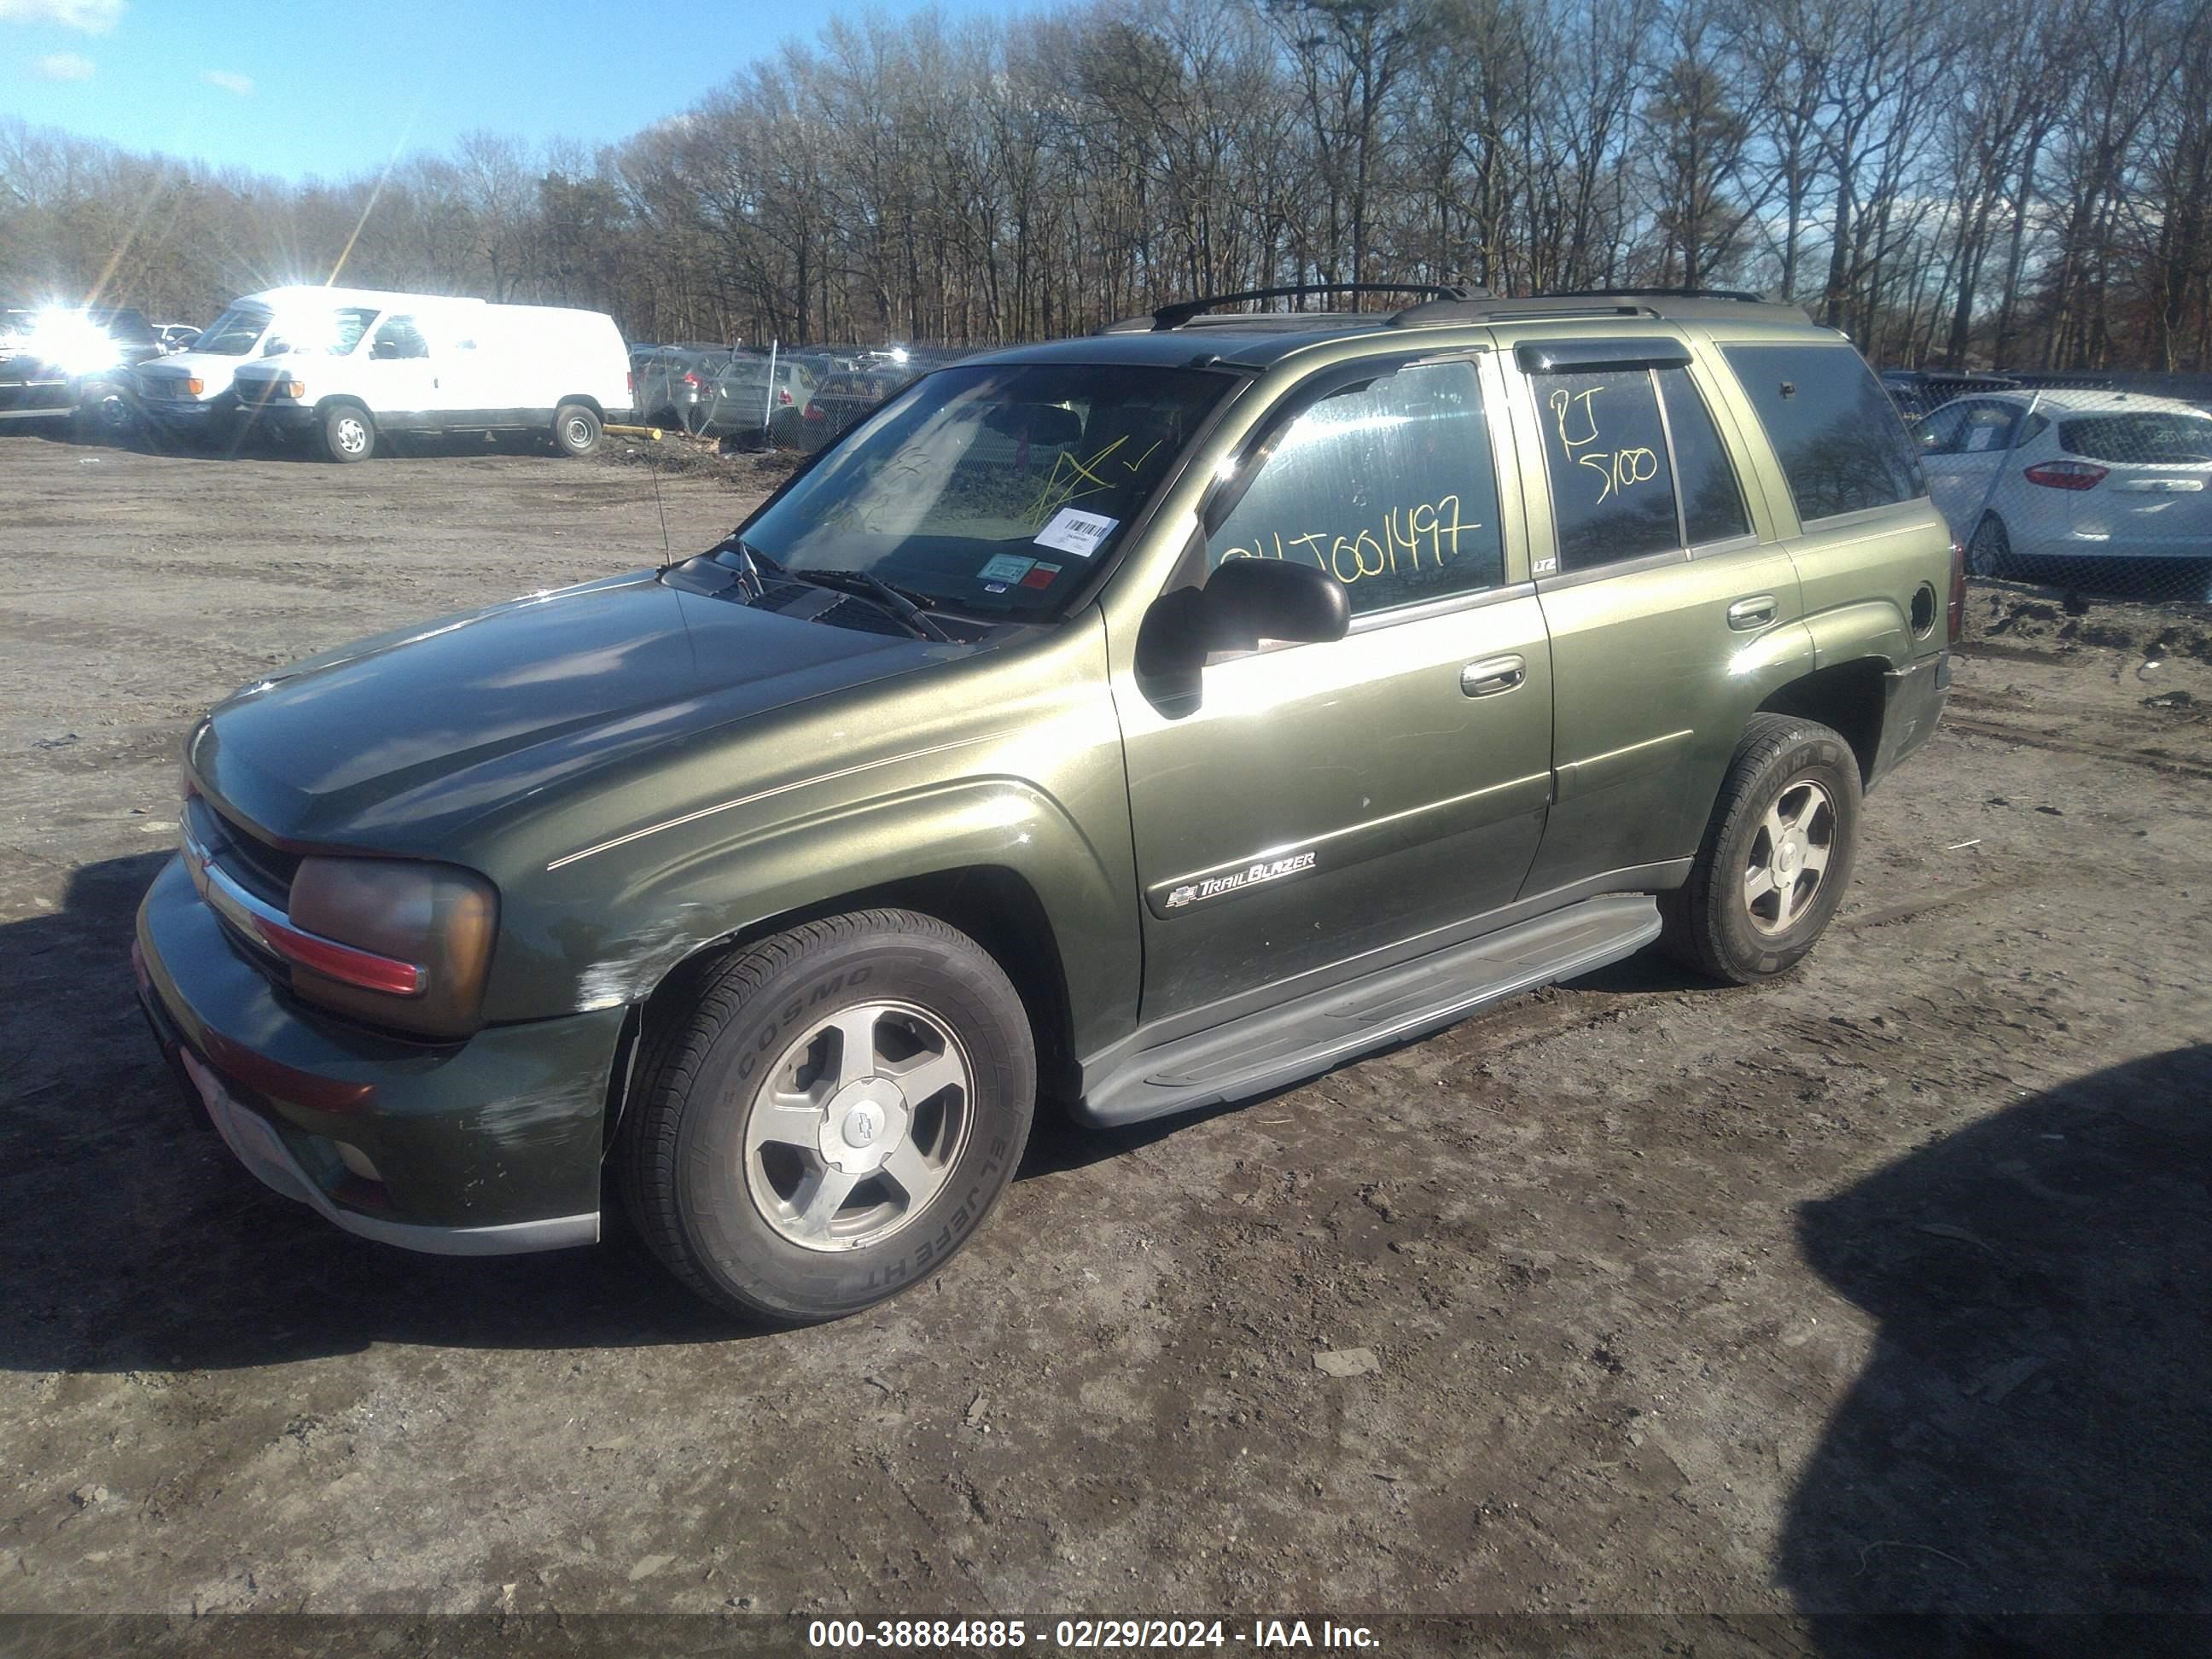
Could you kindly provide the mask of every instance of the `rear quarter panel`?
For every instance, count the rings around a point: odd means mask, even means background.
[[[1928,497],[1804,523],[1800,520],[1788,479],[1756,410],[1723,353],[1729,344],[1803,344],[1806,331],[1778,325],[1747,323],[1697,330],[1709,351],[1707,386],[1726,403],[1739,441],[1760,480],[1766,527],[1788,550],[1797,568],[1806,627],[1819,669],[1871,657],[1898,671],[1945,648],[1943,618],[1950,573],[1950,529]],[[1910,627],[1913,597],[1924,586],[1933,595],[1935,626],[1917,637]]]

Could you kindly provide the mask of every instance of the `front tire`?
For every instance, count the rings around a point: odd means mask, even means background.
[[[785,1325],[831,1319],[863,1310],[929,1276],[962,1247],[1009,1183],[1027,1139],[1036,1092],[1035,1047],[1024,1006],[999,964],[974,941],[941,921],[911,912],[870,909],[812,922],[749,947],[714,970],[647,1047],[638,1097],[621,1124],[620,1180],[624,1206],[651,1250],[700,1296],[748,1319]]]
[[[561,405],[556,411],[552,433],[555,447],[564,455],[573,457],[588,456],[599,446],[604,428],[599,416],[589,406],[576,403]]]
[[[1752,718],[1726,776],[1687,883],[1662,897],[1663,947],[1680,962],[1721,981],[1744,985],[1786,973],[1814,947],[1841,902],[1854,864],[1863,788],[1856,758],[1839,732],[1802,717],[1763,713]]]
[[[114,382],[94,381],[82,386],[77,410],[72,422],[72,436],[79,442],[120,444],[131,438],[137,417],[126,388]]]
[[[351,464],[366,460],[373,454],[376,443],[376,430],[373,419],[366,410],[356,405],[342,404],[332,406],[322,416],[319,434],[325,458],[335,463]]]

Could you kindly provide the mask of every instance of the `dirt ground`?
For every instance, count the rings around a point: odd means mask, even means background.
[[[720,533],[762,485],[751,461],[649,470],[473,450],[360,465],[160,458],[0,433],[0,1611],[804,1611],[840,1613],[1601,1611],[1784,1615],[1758,1642],[1792,1654],[1841,1650],[1827,1616],[1865,1610],[2212,1612],[2212,611],[2088,605],[2014,586],[1978,586],[1950,716],[1924,752],[1870,799],[1857,883],[1834,932],[1796,976],[1759,990],[1717,990],[1647,955],[1247,1108],[1116,1137],[1046,1127],[1003,1207],[963,1256],[921,1291],[849,1322],[790,1334],[734,1335],[627,1247],[484,1263],[413,1257],[343,1236],[254,1183],[181,1106],[135,1011],[125,953],[132,907],[173,843],[177,743],[203,707],[267,666],[413,617],[640,565]]]

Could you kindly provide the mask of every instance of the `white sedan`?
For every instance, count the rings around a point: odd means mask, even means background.
[[[1958,398],[1923,418],[1914,428],[1933,501],[1967,551],[1968,568],[1980,574],[2019,574],[2033,560],[2187,561],[2193,592],[2212,599],[2212,416],[2180,400],[2107,392],[2022,389]]]

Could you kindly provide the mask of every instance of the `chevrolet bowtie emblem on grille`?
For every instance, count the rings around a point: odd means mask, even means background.
[[[1164,901],[1165,908],[1174,908],[1241,890],[1251,885],[1293,875],[1314,867],[1317,854],[1309,851],[1258,863],[1225,875],[1205,878],[1175,888]]]

